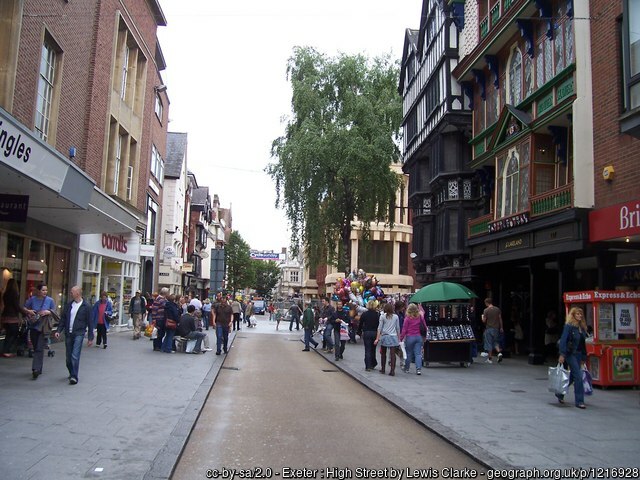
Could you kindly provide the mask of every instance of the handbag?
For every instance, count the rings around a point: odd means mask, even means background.
[[[145,327],[144,336],[147,337],[152,337],[153,332],[154,328],[155,328],[153,324],[149,324]]]
[[[592,377],[590,373],[587,369],[582,369],[581,371],[584,390],[584,394],[587,395],[593,395]]]
[[[562,364],[558,363],[556,367],[548,367],[548,382],[549,380],[548,389],[549,391],[557,395],[565,395],[568,390],[570,379],[570,371],[564,368]]]
[[[176,330],[177,326],[177,322],[175,320],[171,319],[166,319],[165,325],[165,329],[168,330]]]
[[[423,318],[421,318],[419,324],[420,334],[424,339],[427,335],[427,328],[425,322]]]
[[[43,317],[36,313],[32,316],[28,316],[26,321],[28,328],[34,330],[38,331],[42,331],[44,321],[44,317]]]

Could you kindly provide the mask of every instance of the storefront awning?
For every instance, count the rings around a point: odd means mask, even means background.
[[[95,182],[82,170],[48,145],[43,142],[5,111],[0,108],[0,190],[2,194],[23,195],[29,197],[27,217],[76,234],[112,231],[124,232],[135,231],[138,218],[95,186]]]

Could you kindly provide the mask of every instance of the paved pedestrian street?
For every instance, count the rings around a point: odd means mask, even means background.
[[[43,376],[31,381],[31,363],[29,358],[0,358],[0,462],[3,479],[53,478],[157,479],[170,477],[222,366],[226,366],[225,357],[210,352],[202,355],[153,353],[149,340],[132,341],[130,332],[110,333],[108,350],[83,346],[78,385],[69,386],[64,361],[64,344],[54,344],[55,358],[45,357]],[[332,354],[296,351],[296,355],[317,357],[328,370],[340,370],[393,405],[490,469],[526,468],[531,469],[637,467],[640,448],[640,394],[634,389],[595,389],[584,411],[572,407],[572,392],[563,406],[546,389],[547,366],[529,366],[524,357],[490,365],[475,362],[469,369],[451,365],[434,365],[422,369],[422,377],[397,371],[395,377],[364,371],[362,343],[347,345],[343,361],[334,363]],[[290,331],[283,321],[276,333],[275,324],[260,316],[257,328],[238,331],[238,336],[277,335],[301,350],[302,331]],[[257,353],[243,350],[241,338],[233,343],[230,356],[240,361]],[[293,416],[301,415],[301,409],[283,404],[284,411]],[[256,406],[260,405],[260,391],[256,393]],[[210,329],[209,337],[213,343],[216,337]],[[337,432],[327,432],[325,438]]]

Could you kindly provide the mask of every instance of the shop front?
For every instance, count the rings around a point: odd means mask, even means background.
[[[59,309],[68,300],[70,287],[77,281],[73,276],[77,269],[79,235],[110,230],[134,232],[137,224],[137,217],[117,203],[96,186],[94,180],[71,161],[45,142],[19,122],[8,112],[0,108],[0,147],[4,153],[0,157],[0,251],[1,289],[9,278],[14,278],[18,284],[21,301],[25,301],[38,283],[47,284],[50,296],[55,300]]]
[[[54,298],[59,312],[68,297],[71,250],[67,245],[73,244],[75,239],[74,235],[56,229],[48,228],[49,234],[46,239],[39,238],[36,230],[27,229],[19,233],[0,230],[0,268],[2,272],[2,279],[0,283],[0,289],[4,290],[4,286],[11,277],[16,280],[21,293],[20,298],[24,302],[32,293],[37,284],[41,283],[48,286],[48,295]]]
[[[640,198],[591,211],[589,215],[589,240],[604,253],[608,269],[602,272],[601,281],[597,284],[600,288],[634,290],[640,289]]]
[[[136,233],[121,234],[117,233],[104,233],[81,235],[79,245],[78,270],[78,277],[85,299],[92,304],[98,299],[101,291],[106,291],[113,304],[113,315],[112,326],[126,327],[130,325],[129,304],[132,297],[139,288],[140,274],[140,236]]]
[[[604,387],[613,386],[631,386],[635,387],[640,385],[640,330],[638,326],[638,310],[640,306],[640,293],[632,291],[600,291],[567,292],[563,295],[567,314],[572,307],[581,307],[585,313],[586,322],[593,334],[587,341],[587,362],[594,384]]]

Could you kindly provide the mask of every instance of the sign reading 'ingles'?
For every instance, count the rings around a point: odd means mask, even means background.
[[[15,134],[7,130],[3,126],[3,121],[0,120],[0,150],[6,159],[11,156],[23,161],[24,163],[28,162],[31,154],[31,147],[26,144],[21,134]]]
[[[115,251],[121,253],[127,253],[127,240],[121,235],[116,236],[108,234],[102,234],[102,247],[106,249]]]
[[[640,200],[632,201],[593,211],[589,213],[589,240],[592,242],[632,236],[640,234]]]

